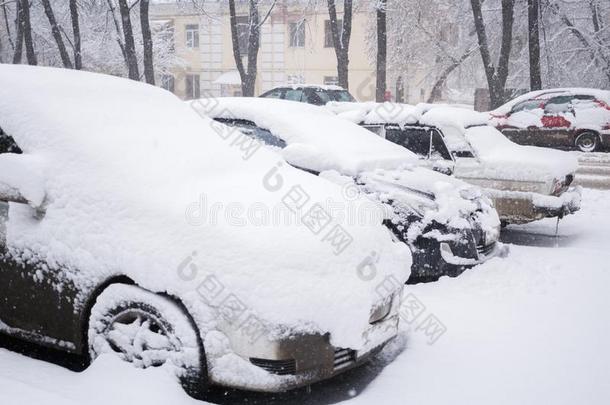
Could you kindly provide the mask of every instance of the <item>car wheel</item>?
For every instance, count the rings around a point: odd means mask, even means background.
[[[590,132],[585,132],[579,135],[578,135],[575,141],[575,145],[580,151],[585,152],[592,152],[596,150],[598,146],[598,137],[596,133]]]
[[[206,387],[207,373],[204,353],[196,329],[182,308],[170,299],[147,291],[133,285],[115,284],[106,288],[99,296],[91,311],[88,333],[89,356],[93,360],[103,354],[112,354],[138,368],[166,367],[177,377],[184,388],[190,395],[200,398],[204,393]]]

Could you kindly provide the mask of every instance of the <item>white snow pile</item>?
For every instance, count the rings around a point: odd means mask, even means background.
[[[212,378],[227,372],[216,365],[232,365],[249,384],[263,378],[276,379],[232,353],[225,333],[244,321],[231,323],[218,316],[220,302],[207,306],[200,289],[210,277],[222,288],[220,298],[233,297],[269,328],[282,324],[282,331],[330,332],[332,345],[359,349],[365,345],[362,334],[369,326],[370,310],[379,299],[375,290],[376,282],[362,282],[355,269],[372,250],[378,254],[378,281],[389,275],[403,281],[408,278],[411,261],[407,246],[393,242],[384,226],[354,223],[330,224],[326,231],[341,225],[352,241],[338,254],[335,247],[297,220],[317,202],[331,201],[348,205],[338,186],[287,165],[276,166],[280,156],[263,148],[246,156],[232,139],[224,139],[200,116],[169,92],[139,82],[72,70],[6,65],[0,65],[0,127],[14,138],[25,154],[18,158],[39,161],[39,184],[44,189],[46,216],[36,220],[30,207],[12,203],[7,229],[7,243],[12,257],[23,262],[47,262],[38,271],[40,283],[56,283],[58,289],[73,286],[80,291],[90,291],[101,279],[123,273],[148,290],[179,296],[206,337],[205,343]],[[309,196],[301,211],[282,202],[296,188]],[[397,147],[379,147],[376,156],[389,149],[393,151],[389,159],[393,162],[412,156]],[[227,210],[218,218],[211,218],[210,204],[218,204]],[[192,259],[189,278],[182,277],[177,268]],[[268,220],[272,213],[282,209],[288,220],[276,222]],[[29,190],[33,180],[21,176],[20,190]],[[271,189],[263,183],[272,172],[278,187]],[[250,207],[257,207],[256,220],[246,220]],[[9,165],[13,155],[2,155],[0,166]],[[0,180],[5,180],[7,172],[0,172]],[[82,305],[83,293],[76,305]]]
[[[227,98],[189,102],[192,106],[204,114],[213,118],[236,118],[253,122],[259,127],[269,130],[274,134],[279,134],[288,145],[282,152],[287,161],[294,165],[316,171],[335,170],[348,175],[355,175],[366,170],[404,166],[417,161],[416,155],[400,146],[387,142],[364,129],[343,120],[337,119],[333,114],[321,107],[281,100],[260,98]]]

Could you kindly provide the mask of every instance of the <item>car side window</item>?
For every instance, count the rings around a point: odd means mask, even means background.
[[[429,157],[430,147],[430,137],[429,130],[425,128],[407,127],[403,128],[395,127],[386,127],[386,139],[390,141],[398,144],[406,148],[420,157],[426,159]]]
[[[517,104],[512,108],[511,113],[515,113],[521,111],[528,111],[536,109],[541,107],[542,102],[539,100],[528,100]]]
[[[289,89],[285,91],[284,99],[293,101],[297,101],[299,102],[304,101],[303,91],[299,89]]]
[[[430,157],[434,160],[452,160],[451,154],[446,145],[444,140],[442,136],[438,130],[433,130],[432,135],[431,147],[430,152]]]
[[[546,103],[544,112],[550,114],[567,113],[572,112],[572,96],[560,96],[552,98]]]
[[[317,104],[324,105],[325,105],[329,102],[332,101],[330,96],[326,91],[320,90],[315,90],[314,93],[318,100],[317,99]]]
[[[282,97],[283,89],[274,89],[269,92],[265,93],[262,97],[267,98],[281,99]]]

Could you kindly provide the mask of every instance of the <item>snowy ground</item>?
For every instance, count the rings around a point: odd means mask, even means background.
[[[610,293],[610,191],[585,190],[582,211],[561,221],[559,237],[555,238],[555,220],[545,220],[531,225],[510,227],[504,232],[503,239],[512,245],[509,258],[495,260],[470,271],[455,279],[443,279],[436,283],[408,287],[407,291],[425,305],[425,312],[409,326],[404,324],[402,337],[370,365],[350,372],[334,380],[286,395],[274,397],[248,393],[215,391],[210,400],[216,403],[270,403],[311,404],[344,402],[348,404],[541,404],[610,404]],[[74,373],[58,366],[0,349],[0,404],[47,404],[180,404],[199,403],[187,397],[162,370],[134,370],[111,358],[101,358],[84,373]],[[416,326],[427,314],[434,314],[448,329],[433,345],[428,344],[429,337]]]

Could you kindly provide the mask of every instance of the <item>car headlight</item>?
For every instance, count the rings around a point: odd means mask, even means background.
[[[379,322],[383,320],[390,314],[392,307],[394,296],[392,295],[382,303],[373,308],[369,319],[369,323],[372,324]]]

